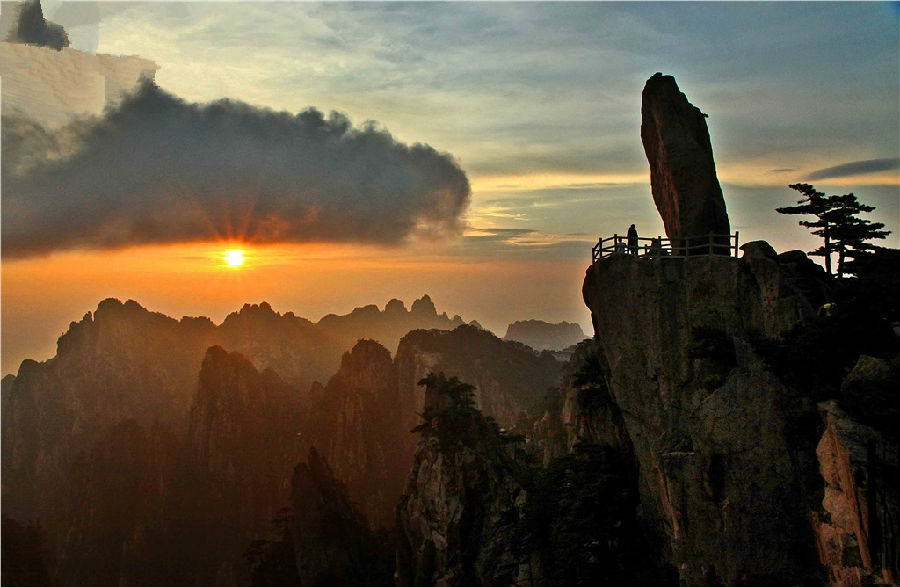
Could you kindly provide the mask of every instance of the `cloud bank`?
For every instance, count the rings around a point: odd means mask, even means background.
[[[900,169],[900,159],[896,158],[883,158],[850,162],[814,171],[808,175],[808,180],[817,180],[848,177],[863,175],[870,173]]]
[[[313,108],[293,115],[224,100],[204,105],[188,104],[145,80],[138,91],[100,119],[76,121],[60,133],[50,133],[35,122],[9,116],[3,117],[3,187],[2,248],[4,257],[25,257],[76,247],[110,248],[141,244],[237,239],[247,242],[361,242],[395,244],[414,234],[435,237],[458,233],[470,195],[468,178],[453,158],[423,144],[403,145],[373,122],[355,128],[347,117],[333,112],[327,117]]]

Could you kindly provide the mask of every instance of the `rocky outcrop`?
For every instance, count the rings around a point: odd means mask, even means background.
[[[517,524],[523,515],[526,493],[516,476],[519,466],[493,426],[466,399],[466,386],[455,379],[432,378],[426,390],[425,420],[420,427],[423,436],[417,447],[414,464],[403,496],[397,509],[397,523],[399,538],[397,561],[397,583],[400,587],[510,585],[521,579],[525,585],[530,577],[527,552],[523,557],[518,550]]]
[[[645,152],[650,165],[652,195],[664,223],[666,234],[678,245],[684,238],[711,234],[726,235],[731,233],[723,195],[717,177],[705,114],[691,104],[679,89],[673,77],[657,73],[647,81],[642,94],[642,117],[641,136]]]
[[[396,371],[389,352],[373,340],[361,340],[343,357],[341,368],[329,381],[315,404],[318,412],[316,426],[319,431],[315,444],[322,447],[326,459],[333,464],[334,475],[345,484],[351,497],[374,526],[392,527],[394,522],[394,510],[412,462],[415,440],[406,423],[414,405],[403,403],[399,395]]]
[[[279,533],[275,540],[256,540],[246,555],[251,561],[252,585],[301,585],[305,586],[338,585],[349,587],[378,587],[392,585],[392,559],[389,546],[382,537],[371,532],[365,518],[348,498],[346,488],[337,480],[326,462],[314,448],[310,448],[305,462],[301,462],[295,467],[291,482],[290,506],[282,511],[277,521]]]
[[[310,404],[315,412],[308,429],[316,446],[320,446],[338,478],[346,484],[351,497],[375,527],[391,527],[394,522],[394,508],[405,484],[415,451],[416,438],[411,432],[425,406],[418,382],[429,373],[441,371],[466,378],[476,384],[475,401],[487,414],[508,426],[559,380],[560,366],[549,354],[539,356],[519,343],[501,341],[491,334],[467,325],[452,331],[415,331],[403,338],[394,362],[386,349],[373,340],[361,340],[344,356],[341,367],[324,388],[310,393]]]
[[[193,319],[176,320],[146,310],[133,301],[124,303],[110,299],[100,303],[96,311],[73,323],[58,342],[57,356],[43,363],[27,360],[23,362],[16,377],[6,383],[3,400],[3,502],[5,512],[20,519],[48,519],[54,516],[53,505],[61,503],[59,492],[67,485],[62,481],[74,459],[81,451],[88,450],[114,425],[131,419],[146,429],[156,423],[165,426],[183,426],[203,351],[202,344],[215,328],[209,320]]]
[[[304,452],[302,412],[297,394],[285,388],[277,374],[270,370],[258,372],[251,362],[238,353],[230,353],[215,345],[208,350],[201,367],[196,397],[191,409],[188,436],[192,467],[202,488],[201,493],[213,512],[229,512],[228,526],[241,529],[241,539],[266,530],[270,519],[287,500],[291,469]]]
[[[529,409],[543,397],[547,389],[558,385],[560,374],[560,365],[549,352],[536,355],[532,349],[516,342],[501,340],[489,332],[465,324],[450,332],[422,330],[411,332],[401,340],[395,360],[398,371],[398,383],[403,405],[415,405],[415,411],[407,416],[408,430],[417,424],[417,413],[422,413],[423,399],[417,388],[418,382],[429,373],[442,371],[474,385],[476,406],[503,426],[509,426],[515,423],[520,413]]]
[[[826,427],[816,450],[825,484],[822,511],[815,514],[813,519],[820,559],[828,570],[828,584],[852,586],[897,583],[900,564],[900,535],[897,530],[900,519],[900,492],[897,482],[900,477],[900,445],[872,428],[854,421],[833,399],[819,406]]]
[[[642,512],[669,544],[665,559],[678,570],[680,582],[685,585],[788,584],[819,581],[817,557],[808,514],[819,507],[822,487],[815,455],[819,422],[813,401],[788,387],[773,373],[757,349],[756,340],[775,338],[814,316],[810,303],[792,287],[786,270],[760,246],[751,247],[743,259],[714,256],[684,259],[656,259],[616,256],[596,262],[586,273],[583,293],[597,331],[610,396],[619,409],[638,464]]]
[[[546,350],[561,350],[581,342],[585,337],[581,328],[578,324],[566,322],[553,324],[538,320],[527,320],[511,323],[508,327],[503,340],[511,340],[523,343],[539,351]]]
[[[326,582],[337,585],[344,585],[351,581],[358,581],[366,577],[366,548],[371,541],[368,525],[365,519],[351,504],[342,485],[336,481],[326,462],[311,447],[306,463],[300,463],[295,469],[293,474],[291,500],[295,517],[292,532],[296,564],[301,585],[317,585]]]
[[[58,342],[56,357],[44,362],[24,361],[17,376],[4,380],[2,433],[4,510],[19,519],[46,519],[52,504],[60,502],[55,492],[74,457],[99,439],[109,427],[133,418],[142,428],[157,424],[182,430],[187,420],[201,364],[207,348],[216,344],[242,354],[262,370],[275,369],[287,385],[305,393],[314,380],[325,381],[339,368],[342,352],[358,340],[354,338],[346,347],[327,327],[289,313],[276,313],[268,303],[245,304],[240,311],[232,313],[218,326],[207,318],[183,317],[180,321],[145,309],[136,302],[107,299],[77,322],[72,322]],[[395,323],[399,329],[433,324],[419,312],[403,312],[405,319]],[[351,334],[363,336],[368,323],[354,323]],[[453,322],[433,313],[432,318],[446,325]]]

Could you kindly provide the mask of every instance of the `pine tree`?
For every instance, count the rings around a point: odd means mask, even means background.
[[[838,253],[838,277],[842,279],[845,269],[845,261],[848,257],[854,258],[875,247],[866,241],[885,238],[891,232],[882,230],[885,224],[859,218],[857,214],[871,212],[875,207],[860,203],[854,194],[837,195],[827,196],[808,184],[793,184],[788,187],[800,192],[805,197],[797,201],[797,206],[780,207],[775,210],[783,214],[808,214],[817,217],[815,221],[800,220],[799,225],[812,229],[811,234],[822,237],[825,244],[807,254],[824,257],[826,271],[831,275],[831,257],[833,253]]]

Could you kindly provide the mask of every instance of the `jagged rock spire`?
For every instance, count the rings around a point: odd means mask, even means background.
[[[652,195],[663,220],[667,236],[674,240],[711,233],[725,235],[730,233],[729,221],[723,196],[717,177],[705,114],[687,100],[685,94],[680,91],[674,77],[656,73],[647,81],[642,94],[642,117],[641,138],[650,167]]]

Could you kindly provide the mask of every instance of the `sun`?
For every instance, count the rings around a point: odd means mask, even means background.
[[[233,268],[237,268],[243,265],[245,260],[244,255],[244,251],[241,249],[230,249],[223,252],[223,257],[227,266]]]

